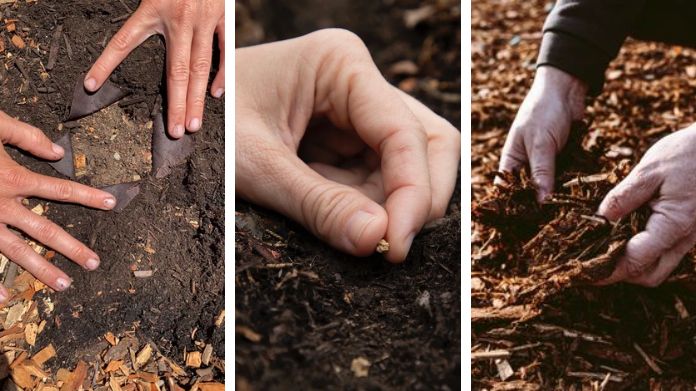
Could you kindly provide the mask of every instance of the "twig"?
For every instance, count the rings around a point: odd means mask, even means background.
[[[609,374],[609,373],[605,374],[588,372],[567,372],[566,375],[570,377],[587,378],[599,380],[603,380],[608,376],[609,381],[616,382],[623,382],[623,378],[618,376]]]
[[[645,361],[648,366],[656,373],[661,376],[663,372],[661,369],[640,346],[636,343],[633,344],[633,345],[635,349],[642,357]]]

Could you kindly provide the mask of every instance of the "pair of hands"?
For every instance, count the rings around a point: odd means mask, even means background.
[[[224,0],[189,1],[181,0],[143,0],[139,7],[112,39],[85,77],[85,88],[90,91],[98,90],[127,55],[150,36],[156,34],[164,35],[167,46],[167,70],[168,133],[175,138],[183,137],[185,130],[195,132],[201,128],[208,80],[211,67],[214,37],[217,33],[220,52],[220,67],[211,87],[212,96],[219,98],[224,94]],[[73,182],[33,173],[12,160],[4,148],[0,148],[0,252],[56,291],[66,290],[72,282],[69,276],[39,255],[19,237],[10,231],[9,226],[15,227],[40,242],[52,248],[88,270],[95,270],[101,261],[96,253],[44,217],[34,214],[21,204],[22,198],[33,197],[79,204],[97,209],[110,210],[116,205],[116,199],[109,193]],[[18,147],[40,158],[57,161],[63,157],[64,149],[54,144],[38,129],[14,119],[0,112],[0,142]],[[8,290],[0,284],[0,303],[6,302],[10,296]]]
[[[383,78],[362,41],[351,32],[329,28],[299,38],[236,50],[236,188],[239,196],[288,216],[302,224],[317,236],[342,251],[361,257],[373,253],[380,239],[385,238],[391,245],[386,257],[391,262],[404,261],[414,237],[426,222],[444,215],[455,186],[460,153],[460,134],[452,125],[406,94],[391,85]]]
[[[678,265],[681,260],[696,244],[696,144],[696,124],[665,137],[652,146],[626,178],[608,193],[600,205],[598,213],[613,222],[627,215],[644,204],[649,203],[652,213],[644,230],[630,239],[612,275],[599,284],[609,284],[621,281],[652,287],[661,284]],[[513,171],[528,163],[532,176],[539,189],[538,198],[542,200],[553,191],[556,154],[560,152],[568,139],[571,121],[582,118],[586,89],[582,82],[572,76],[552,67],[540,67],[532,86],[513,123],[503,149],[499,171]]]

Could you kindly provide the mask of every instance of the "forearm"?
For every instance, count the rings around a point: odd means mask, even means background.
[[[600,94],[604,81],[604,73],[610,61],[616,57],[621,46],[639,19],[646,4],[646,0],[560,0],[549,15],[544,26],[544,32],[537,65],[542,66],[549,65],[564,71],[585,82],[591,95]]]

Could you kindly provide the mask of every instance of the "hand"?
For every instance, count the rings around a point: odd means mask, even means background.
[[[681,260],[696,244],[696,158],[696,124],[663,138],[650,148],[626,178],[610,191],[600,205],[598,213],[611,220],[616,220],[627,215],[645,203],[650,202],[652,212],[644,230],[628,240],[624,255],[618,261],[614,273],[601,285],[624,281],[651,287],[661,284],[678,265]]]
[[[220,62],[218,72],[211,86],[211,95],[219,99],[224,92],[224,0],[201,0],[197,1],[177,0],[143,0],[138,8],[122,27],[112,38],[103,52],[86,75],[84,86],[89,92],[98,90],[114,70],[132,51],[149,37],[155,34],[163,34],[167,45],[167,87],[168,95],[167,104],[168,132],[171,137],[178,138],[182,137],[186,129],[191,132],[197,132],[202,125],[205,97],[212,59],[214,35],[217,33],[220,53]]]
[[[414,237],[426,222],[444,215],[455,185],[459,160],[460,133],[446,121],[412,98],[392,86],[383,78],[362,41],[346,30],[331,29],[320,31],[295,39],[236,50],[236,192],[244,198],[279,212],[301,223],[316,235],[338,249],[359,256],[372,254],[381,238],[386,238],[391,247],[385,257],[392,262],[404,261]],[[309,124],[311,119],[323,118],[325,122]]]
[[[0,148],[0,253],[31,273],[38,279],[55,290],[60,291],[67,289],[71,283],[71,279],[63,272],[38,254],[19,237],[9,230],[8,225],[21,230],[38,241],[54,249],[88,270],[95,270],[100,262],[97,254],[71,236],[61,228],[47,219],[32,212],[22,205],[22,199],[28,197],[37,197],[64,202],[71,202],[105,210],[112,209],[116,203],[114,197],[108,193],[73,182],[37,174],[30,171],[13,161],[4,148]],[[0,140],[3,145],[10,144],[18,147],[40,158],[54,160],[61,159],[65,151],[59,146],[54,144],[38,129],[14,119],[0,112]],[[9,295],[7,289],[0,285],[0,302],[7,302]]]
[[[540,203],[554,190],[555,158],[567,142],[572,121],[581,119],[584,109],[584,104],[587,88],[580,80],[558,69],[547,66],[543,66],[538,69],[530,91],[524,100],[514,120],[503,148],[498,171],[514,172],[528,162],[532,178],[538,189],[537,199]],[[501,179],[497,178],[495,183],[500,183]]]

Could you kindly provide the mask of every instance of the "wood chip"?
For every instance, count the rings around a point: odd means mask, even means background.
[[[225,385],[221,383],[215,382],[205,382],[201,383],[197,384],[199,390],[202,391],[224,391],[225,389]]]
[[[213,348],[211,344],[207,344],[203,351],[202,358],[202,364],[207,366],[210,362],[211,356],[212,358]]]
[[[116,346],[117,344],[117,340],[113,333],[111,332],[107,332],[104,336],[105,340],[112,346]]]
[[[24,332],[25,334],[25,339],[28,344],[33,347],[34,346],[36,342],[36,338],[38,329],[38,325],[35,323],[30,323],[25,326]]]
[[[32,389],[34,382],[31,375],[24,366],[19,365],[11,370],[11,377],[15,384],[20,387],[24,389]]]
[[[124,360],[113,360],[109,362],[107,366],[104,370],[106,373],[113,372],[119,370],[122,365],[124,364]]]
[[[351,370],[355,377],[359,378],[363,377],[367,377],[369,374],[369,369],[371,365],[370,361],[363,357],[357,357],[352,360],[351,365]]]
[[[138,367],[141,367],[145,365],[150,359],[151,358],[153,349],[152,348],[149,344],[147,344],[137,353],[135,361]]]
[[[153,276],[153,270],[137,270],[133,272],[133,273],[136,278],[148,278]]]
[[[202,357],[201,352],[189,352],[186,356],[186,365],[187,367],[200,368],[200,367],[202,363]]]
[[[12,44],[16,47],[20,49],[24,49],[26,46],[25,42],[24,41],[21,37],[17,35],[13,35],[11,39]]]
[[[649,367],[656,373],[660,376],[663,372],[659,366],[655,362],[637,343],[634,343],[633,345],[635,349],[641,356]]]
[[[88,365],[84,361],[80,360],[77,365],[74,371],[70,373],[70,374],[60,389],[60,391],[77,391],[82,385],[87,375]]]
[[[250,328],[242,325],[238,325],[234,327],[236,332],[237,333],[241,334],[250,341],[256,343],[262,340],[262,336]]]
[[[218,316],[215,321],[215,325],[216,327],[220,327],[223,323],[225,318],[225,310],[223,309]]]
[[[122,391],[122,389],[115,377],[112,376],[109,380],[109,387],[110,387],[112,391]]]
[[[52,358],[56,356],[56,351],[52,344],[50,344],[44,348],[33,356],[32,359],[34,362],[41,366],[47,361]]]

